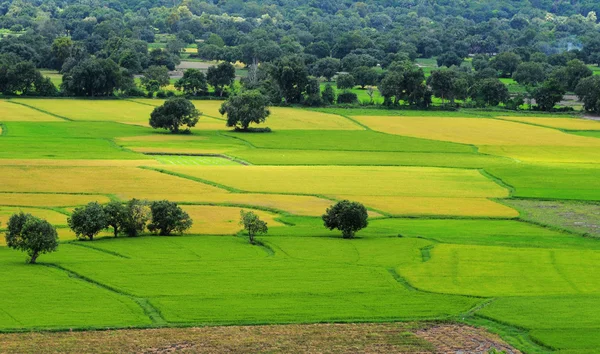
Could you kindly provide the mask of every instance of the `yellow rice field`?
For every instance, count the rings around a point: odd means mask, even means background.
[[[78,121],[103,121],[126,122],[147,122],[154,107],[124,100],[76,100],[48,99],[15,99],[16,102],[22,102],[30,106],[67,118]]]
[[[64,121],[64,120],[42,112],[17,104],[4,100],[0,100],[0,123],[5,122],[23,121],[26,122],[51,122]],[[27,100],[27,102],[32,102],[35,100]]]
[[[357,201],[362,203],[369,207],[397,216],[432,216],[436,215],[468,217],[516,217],[520,215],[516,210],[485,198],[457,198],[435,197],[406,197],[402,196],[398,197],[378,196],[336,196],[337,199],[348,199]]]
[[[86,204],[93,201],[96,201],[100,203],[107,203],[111,200],[107,196],[101,195],[92,195],[46,194],[24,193],[0,193],[0,205],[15,206],[30,206],[49,207],[72,206],[77,206]]]
[[[203,203],[225,203],[232,204],[249,205],[280,210],[296,215],[307,216],[319,216],[323,214],[327,208],[333,204],[330,200],[309,196],[285,195],[269,194],[236,193],[213,193],[198,195],[198,199],[194,202]]]
[[[239,225],[241,208],[236,207],[214,206],[208,206],[186,205],[182,207],[190,216],[193,220],[192,228],[185,233],[188,234],[195,234],[222,235],[235,234],[243,228]],[[268,226],[284,226],[275,220],[276,214],[258,210],[253,210],[263,221],[267,222]]]
[[[52,224],[56,226],[59,225],[67,225],[67,216],[54,210],[35,208],[11,207],[0,206],[0,228],[5,227],[11,215],[21,212],[28,213],[41,218],[45,219]]]
[[[0,170],[0,191],[21,192],[85,193],[100,194],[113,194],[122,199],[138,198],[142,199],[168,199],[182,201],[194,199],[194,195],[222,191],[219,189],[211,186],[181,178],[153,171],[130,167],[30,167],[2,166]]]
[[[556,128],[568,130],[600,130],[600,122],[592,120],[585,119],[571,118],[558,118],[536,117],[510,117],[501,117],[500,118],[512,121],[518,122],[522,122]]]
[[[559,163],[597,163],[600,159],[600,148],[596,147],[540,146],[483,146],[478,149],[482,153],[512,158],[516,160],[526,162]]]
[[[396,117],[374,116],[361,116],[354,118],[375,130],[400,135],[429,139],[476,145],[510,145],[537,146],[579,146],[600,147],[600,140],[595,138],[572,135],[552,129],[514,122],[483,118],[448,118],[426,117]]]
[[[77,159],[73,160],[43,159],[0,159],[0,166],[40,166],[89,167],[123,167],[127,166],[131,167],[142,166],[157,166],[162,165],[155,160],[148,158],[149,159],[135,160],[83,160]]]
[[[485,177],[476,170],[414,167],[383,167],[279,166],[205,166],[201,168],[184,166],[165,167],[165,169],[187,175],[201,178],[251,192],[289,193],[296,194],[353,195],[443,197],[508,197],[508,191]]]

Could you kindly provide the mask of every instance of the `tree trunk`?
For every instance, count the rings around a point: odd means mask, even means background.
[[[114,230],[114,236],[115,238],[118,237],[118,228],[117,226],[113,226]]]
[[[251,244],[254,244],[254,234],[249,232],[248,235],[249,233],[249,240]]]
[[[37,259],[39,255],[39,254],[37,251],[35,252],[31,255],[31,257],[29,261],[30,264],[35,264]]]

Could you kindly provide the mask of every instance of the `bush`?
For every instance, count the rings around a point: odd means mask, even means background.
[[[349,104],[357,103],[358,99],[356,94],[351,92],[345,92],[340,94],[339,94],[337,98],[337,103],[340,104],[348,103]]]
[[[167,97],[174,97],[175,95],[176,94],[172,91],[167,91],[166,93]]]
[[[331,230],[336,229],[342,231],[343,238],[349,239],[354,238],[355,232],[368,226],[368,214],[366,208],[361,204],[357,202],[353,202],[346,200],[344,200],[337,203],[333,206],[327,209],[325,214],[322,217],[325,227]]]
[[[156,92],[156,97],[159,98],[167,98],[167,93],[164,91],[161,90]]]
[[[135,86],[133,87],[131,87],[126,90],[125,89],[124,95],[130,97],[142,97],[146,96],[146,93],[141,89]],[[150,95],[153,95],[151,94],[153,93],[149,92]]]

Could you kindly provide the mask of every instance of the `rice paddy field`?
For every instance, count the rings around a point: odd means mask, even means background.
[[[203,115],[189,135],[173,135],[148,127],[149,113],[163,101],[150,99],[118,100],[12,99],[0,101],[0,231],[12,213],[23,211],[44,218],[57,227],[61,243],[58,252],[41,256],[38,265],[25,265],[25,255],[0,245],[0,294],[0,332],[89,330],[127,328],[375,322],[459,323],[485,328],[525,353],[594,353],[600,346],[600,206],[600,122],[565,116],[505,116],[498,112],[429,112],[362,109],[334,109],[314,110],[274,107],[266,123],[272,133],[245,133],[229,130],[218,111],[221,101],[193,101]],[[183,236],[161,237],[145,234],[136,238],[112,237],[108,230],[92,242],[77,241],[65,222],[74,208],[92,202],[126,201],[131,198],[178,201],[195,222]],[[369,209],[369,225],[352,240],[344,240],[338,232],[325,229],[320,217],[331,204],[344,199],[359,201]],[[253,210],[269,225],[269,232],[250,246],[238,223],[240,210]]]

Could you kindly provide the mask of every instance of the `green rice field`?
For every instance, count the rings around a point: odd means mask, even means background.
[[[459,323],[485,328],[524,353],[594,353],[600,348],[600,182],[600,134],[591,122],[570,116],[508,116],[498,111],[402,111],[367,109],[308,109],[275,107],[264,125],[273,129],[271,133],[246,133],[230,130],[217,112],[220,101],[193,101],[204,114],[189,135],[175,135],[153,129],[148,124],[149,115],[161,100],[79,100],[73,99],[0,99],[0,231],[4,231],[9,215],[20,210],[44,217],[59,229],[59,252],[40,256],[38,265],[25,265],[25,254],[6,247],[2,236],[0,244],[0,319],[0,332],[89,330],[104,329],[238,325],[378,322]],[[108,230],[93,241],[77,241],[65,222],[73,208],[91,202],[125,201],[131,198],[178,201],[195,221],[191,230],[180,236],[112,237]],[[328,206],[344,198],[364,203],[370,213],[369,225],[349,241],[324,227],[320,217]],[[268,224],[270,231],[251,246],[238,224],[240,209],[256,211]]]

